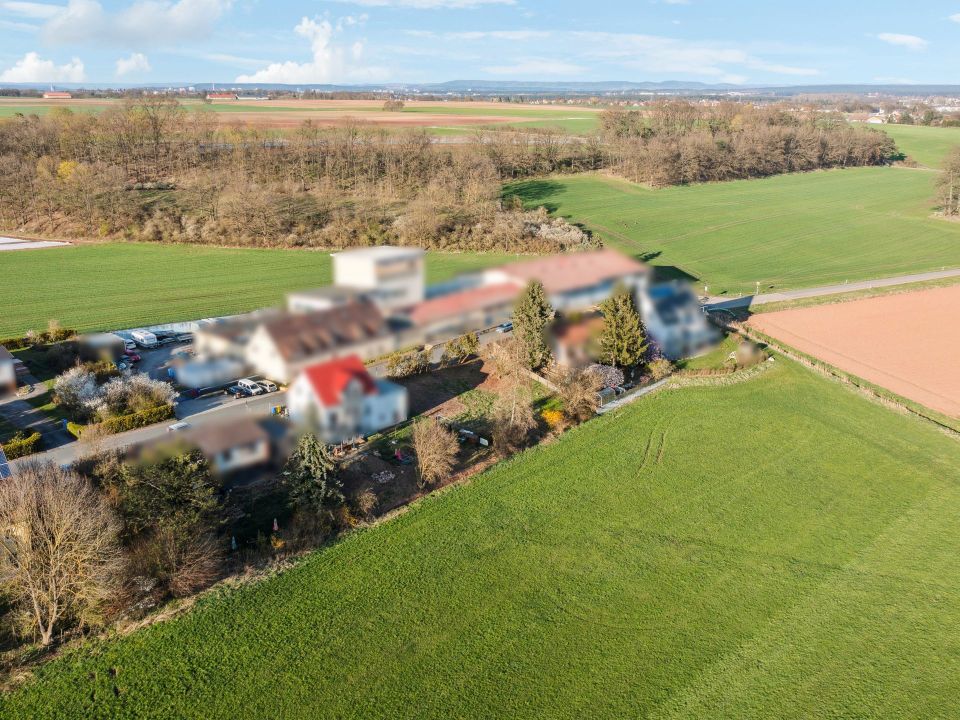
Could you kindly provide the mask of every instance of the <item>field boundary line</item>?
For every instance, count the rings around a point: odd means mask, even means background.
[[[739,323],[725,323],[711,315],[711,319],[723,328],[734,332],[752,341],[765,344],[785,356],[807,368],[856,389],[869,398],[890,409],[911,414],[924,421],[931,423],[948,436],[956,440],[960,440],[960,422],[957,428],[935,417],[938,413],[886,389],[875,385],[864,379],[817,358],[812,357],[803,352],[764,333]]]

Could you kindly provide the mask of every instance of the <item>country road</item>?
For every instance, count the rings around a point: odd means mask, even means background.
[[[960,277],[960,268],[955,268],[900,276],[838,284],[803,289],[782,291],[756,295],[748,295],[736,298],[710,297],[704,305],[707,310],[742,308],[765,304],[840,294],[859,291],[955,277]]]
[[[192,427],[223,423],[240,420],[249,417],[264,417],[268,415],[272,406],[285,404],[286,392],[276,392],[260,396],[228,402],[194,414],[182,415],[178,412],[178,418],[102,438],[98,444],[102,450],[118,449],[159,439],[167,435],[169,426],[179,420],[186,419]],[[89,446],[82,441],[75,441],[10,462],[11,468],[15,471],[18,465],[29,461],[52,462],[62,466],[70,464],[89,452]]]

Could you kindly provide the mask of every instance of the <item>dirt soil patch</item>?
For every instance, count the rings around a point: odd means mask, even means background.
[[[960,417],[960,293],[960,285],[757,315],[749,319],[749,325],[807,354],[934,410],[953,417]]]

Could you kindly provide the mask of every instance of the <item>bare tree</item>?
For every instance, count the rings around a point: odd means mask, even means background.
[[[532,404],[533,399],[532,382],[528,372],[529,353],[525,344],[514,337],[502,343],[490,343],[485,349],[487,358],[495,367],[499,384],[493,408],[494,438],[494,446],[499,454],[508,455],[523,447],[531,430],[537,425]]]
[[[412,437],[420,474],[420,487],[433,484],[450,475],[454,466],[458,448],[458,443],[455,435],[448,429],[427,418],[422,418],[413,424],[413,430]]]
[[[939,183],[941,207],[944,215],[951,216],[960,215],[960,145],[952,149],[945,158]]]
[[[95,625],[102,619],[102,609],[109,598],[122,569],[122,556],[118,542],[119,524],[104,498],[85,480],[76,474],[48,464],[26,464],[12,477],[0,484],[0,586],[29,619],[44,646],[50,643],[56,630],[68,622],[80,625]]]

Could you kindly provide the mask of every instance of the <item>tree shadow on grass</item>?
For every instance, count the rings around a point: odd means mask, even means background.
[[[556,212],[559,206],[556,202],[550,202],[550,200],[567,189],[562,184],[548,179],[520,181],[506,185],[503,194],[504,199],[509,199],[513,197],[518,197],[526,208],[530,208],[542,206],[552,213]]]

